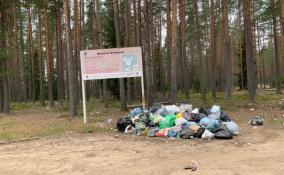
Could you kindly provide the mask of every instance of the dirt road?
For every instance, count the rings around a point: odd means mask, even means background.
[[[68,174],[82,175],[121,174],[125,175],[134,174],[159,174],[164,175],[168,174],[175,175],[179,174],[224,175],[245,175],[249,174],[254,175],[279,175],[284,173],[284,136],[283,125],[279,126],[272,126],[267,124],[261,127],[253,127],[249,125],[244,120],[239,122],[242,134],[231,140],[212,140],[208,141],[198,140],[178,140],[158,138],[148,138],[141,136],[134,136],[115,133],[99,133],[80,135],[66,135],[55,138],[43,139],[32,141],[0,145],[0,174],[6,175],[43,174]],[[196,171],[186,170],[184,168],[192,163],[193,161],[198,167]],[[113,137],[117,134],[119,137]]]

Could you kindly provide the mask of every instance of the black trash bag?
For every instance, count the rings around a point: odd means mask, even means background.
[[[144,113],[145,114],[140,114],[142,115],[138,116],[139,120],[140,121],[144,122],[146,125],[148,127],[153,125],[149,117],[149,115],[148,115]]]
[[[129,125],[135,126],[134,125],[129,117],[124,117],[120,119],[117,121],[117,127],[120,132],[124,132],[126,127]]]
[[[210,110],[206,108],[202,107],[199,109],[199,113],[206,114],[204,115],[209,115],[210,114]]]
[[[227,125],[221,124],[218,128],[213,131],[214,135],[215,133],[215,138],[218,139],[232,139],[233,137],[233,135],[230,131],[226,126]]]
[[[194,135],[194,137],[199,138],[201,138],[203,133],[204,133],[205,129],[204,127],[200,127]]]
[[[185,128],[181,131],[180,136],[181,138],[185,139],[189,139],[194,138],[195,132],[195,131],[189,128]]]
[[[226,113],[222,112],[221,111],[220,119],[221,121],[226,122],[230,122],[231,120],[231,119]]]
[[[263,125],[263,118],[262,118],[259,116],[255,116],[250,120],[250,124],[255,126],[262,125]]]
[[[204,117],[206,117],[206,114],[201,113],[193,114],[195,113],[191,114],[191,118],[190,121],[198,122]]]
[[[159,109],[161,108],[161,105],[156,105],[154,106],[153,106],[148,109],[150,111],[148,112],[154,113]]]

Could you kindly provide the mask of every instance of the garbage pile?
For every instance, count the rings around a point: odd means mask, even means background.
[[[203,139],[210,139],[214,138],[219,139],[232,139],[234,135],[239,135],[239,127],[227,114],[222,111],[220,106],[214,105],[209,109],[204,107],[198,108],[193,109],[192,105],[186,104],[182,104],[178,106],[174,105],[168,105],[162,106],[162,105],[150,107],[149,109],[144,111],[140,108],[135,108],[130,111],[128,115],[118,120],[117,125],[118,130],[127,134],[146,135],[150,137],[170,137],[188,139],[200,138]]]

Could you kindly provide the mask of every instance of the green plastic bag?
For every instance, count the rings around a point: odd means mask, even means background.
[[[176,116],[174,115],[166,115],[164,118],[165,120],[160,121],[159,127],[160,129],[169,128],[175,125]]]
[[[157,114],[158,115],[153,114],[155,115],[152,115],[149,117],[151,121],[152,122],[158,124],[163,120],[165,120],[163,116],[162,118],[162,116]]]

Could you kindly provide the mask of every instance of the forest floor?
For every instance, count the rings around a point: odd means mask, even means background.
[[[136,136],[126,135],[113,131],[117,119],[124,115],[118,108],[118,103],[114,102],[109,109],[102,108],[99,102],[89,102],[89,122],[86,126],[82,124],[82,118],[68,119],[65,107],[57,107],[53,110],[30,104],[13,104],[12,114],[8,116],[0,116],[0,174],[10,175],[21,174],[80,174],[100,174],[184,174],[219,174],[235,175],[252,174],[269,174],[273,175],[283,174],[284,168],[284,96],[273,96],[273,92],[268,91],[258,96],[256,105],[247,105],[242,94],[234,95],[234,100],[229,105],[221,98],[215,102],[221,105],[240,127],[242,133],[231,140],[191,140],[160,138],[148,138],[144,136]],[[254,127],[248,124],[249,119],[255,115],[261,115],[265,120],[263,126]],[[194,163],[198,166],[195,172],[183,168]],[[111,124],[106,122],[109,118],[113,119]],[[195,100],[193,104],[199,105]],[[26,138],[31,140],[21,140]]]

